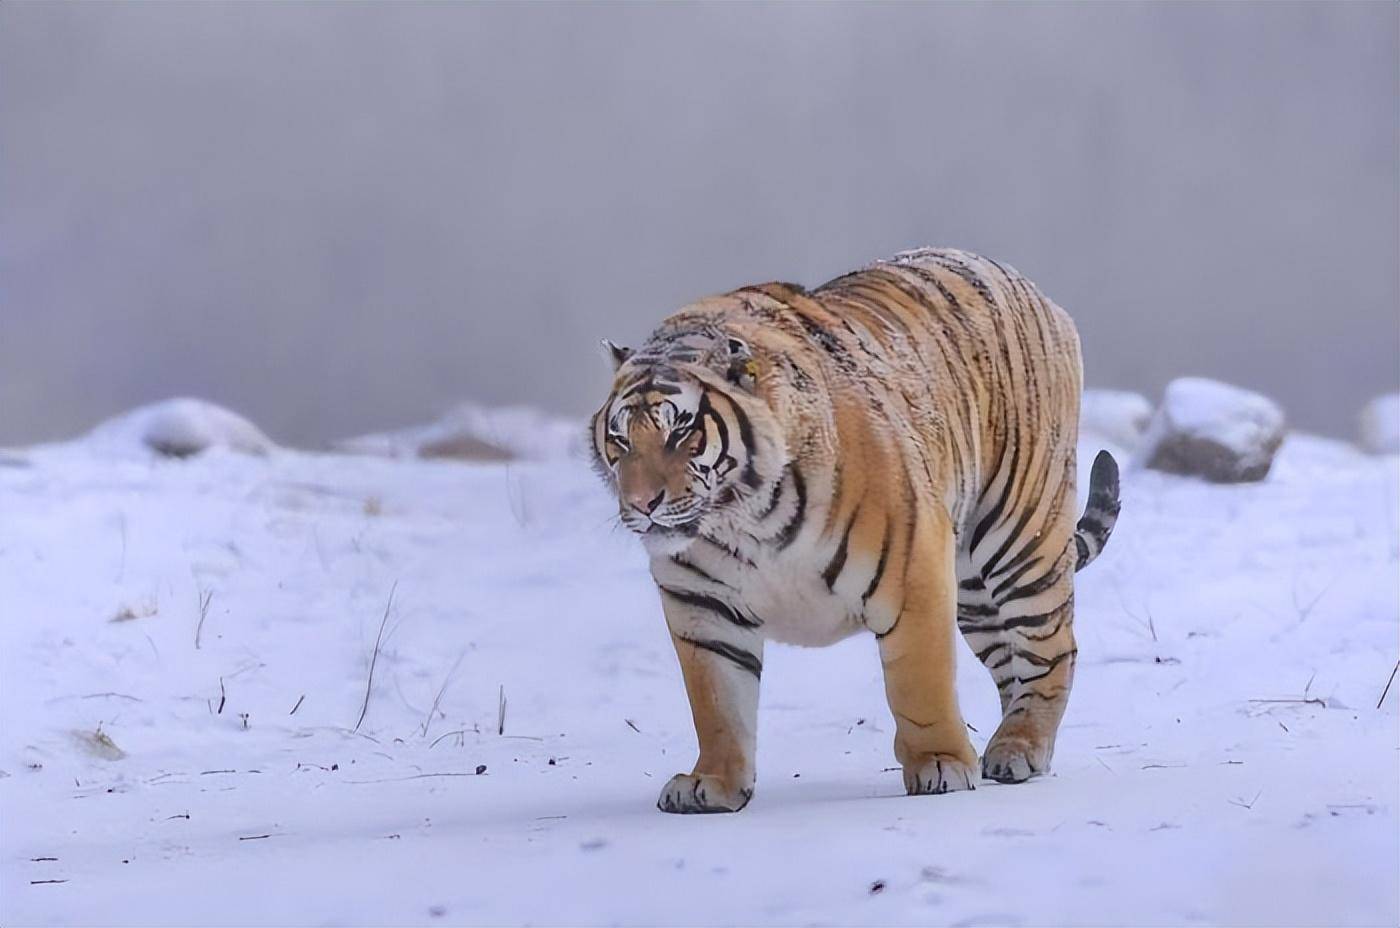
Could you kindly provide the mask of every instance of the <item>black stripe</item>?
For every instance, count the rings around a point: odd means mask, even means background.
[[[706,581],[722,586],[728,586],[713,576],[697,565],[678,555],[674,555],[669,559],[673,564],[689,572]]]
[[[1032,698],[1047,702],[1053,702],[1058,701],[1066,696],[1067,692],[1065,688],[1061,687],[1051,692],[1043,693],[1033,690],[1024,690],[1015,697],[1017,701],[1028,698]]]
[[[782,497],[782,489],[787,477],[787,470],[785,469],[784,475],[775,482],[769,499],[764,508],[756,517],[756,521],[761,522],[770,516],[776,509]]]
[[[660,585],[662,593],[682,603],[711,612],[737,626],[748,629],[756,628],[762,625],[762,620],[745,614],[719,599],[705,594]]]
[[[1000,626],[1004,631],[1016,628],[1039,628],[1060,612],[1059,607],[1044,613],[1012,617],[1001,622]]]
[[[959,585],[960,589],[972,592],[976,592],[985,590],[985,584],[980,576],[974,576],[960,581]]]
[[[1022,633],[1021,638],[1028,642],[1045,641],[1057,635],[1072,616],[1072,605],[1073,601],[1072,596],[1058,611],[1059,617],[1052,626],[1039,634],[1030,634]]]
[[[754,562],[737,549],[733,548],[717,539],[701,533],[698,538],[703,541],[732,558],[739,561],[749,567],[755,567]]]
[[[1063,607],[1057,607],[1044,613],[1022,616],[1011,617],[1003,620],[984,623],[979,625],[971,622],[958,624],[969,626],[962,629],[964,635],[977,634],[997,634],[1018,628],[1034,628],[1042,626],[1062,611]]]
[[[985,604],[970,603],[968,604],[959,604],[957,611],[959,618],[966,617],[991,617],[997,615],[999,611],[995,605]]]
[[[794,465],[790,465],[790,472],[793,479],[793,487],[796,494],[796,503],[794,513],[778,534],[775,539],[778,550],[786,548],[794,539],[800,530],[804,521],[807,502],[805,482],[800,469]]]
[[[697,639],[684,636],[677,636],[682,640],[699,648],[707,650],[729,660],[743,669],[753,674],[756,678],[761,676],[762,664],[759,658],[747,651],[724,642],[705,639]]]
[[[1046,534],[1043,530],[1034,534],[1016,555],[995,571],[987,573],[989,578],[995,574],[1013,570],[1018,566],[1037,553],[1046,541]],[[1052,515],[1047,521],[1053,521],[1053,517],[1062,507],[1057,506]]]
[[[995,505],[977,525],[971,537],[968,552],[974,551],[987,533],[1000,518],[1008,500],[1015,481],[1019,452],[1019,445],[1008,432],[1007,442],[1011,444],[1011,456],[1010,465],[1007,471],[1007,478],[1000,497]],[[993,482],[1001,471],[1001,457],[999,459],[997,468],[994,472]],[[1003,446],[1003,458],[1005,453],[1005,446]]]
[[[832,559],[821,575],[829,590],[833,589],[835,581],[839,576],[846,562],[849,539],[859,513],[859,504],[857,504],[835,553]]]
[[[1027,526],[1034,514],[1034,509],[1027,507],[1017,520],[1016,524],[1003,543],[990,559],[983,562],[982,573],[985,578],[989,579],[1001,572],[1000,564],[1003,558],[1020,539]]]
[[[883,537],[881,552],[874,575],[862,597],[863,605],[874,594],[881,580],[887,564],[892,537],[891,525],[887,518]]]
[[[1072,659],[1077,653],[1077,649],[1071,649],[1062,653],[1044,665],[1047,669],[1041,673],[1030,677],[1018,677],[1017,680],[1023,684],[1035,682],[1048,676],[1054,672],[1058,665],[1067,659]]]
[[[1004,641],[997,641],[988,647],[975,653],[977,659],[985,664],[989,657],[997,650],[1004,647],[1009,647]]]
[[[1014,587],[1018,580],[1030,570],[1040,563],[1041,558],[1035,558],[1022,565],[997,585],[992,591],[991,595],[994,600],[998,600],[1001,595],[1008,589]]]
[[[735,400],[726,394],[718,393],[730,406],[739,430],[739,439],[745,454],[745,464],[741,479],[749,488],[756,488],[761,484],[761,479],[757,473],[753,462],[755,446],[752,427],[748,416]]]
[[[1020,599],[1030,598],[1043,592],[1051,587],[1060,579],[1061,573],[1057,567],[1053,567],[1036,580],[1024,586],[1013,589],[997,602],[1001,605]]]
[[[626,399],[638,393],[649,392],[654,392],[666,395],[674,395],[682,392],[680,387],[671,384],[658,382],[650,377],[645,380],[633,386],[623,394],[622,399]]]

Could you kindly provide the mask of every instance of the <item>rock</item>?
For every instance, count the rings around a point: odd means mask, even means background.
[[[1362,410],[1359,417],[1360,447],[1373,454],[1400,454],[1400,394],[1391,393],[1374,398]]]
[[[493,462],[517,459],[548,460],[578,453],[585,430],[582,423],[553,416],[528,407],[492,408],[465,403],[433,423],[393,431],[360,436],[333,443],[332,449],[341,453],[398,458],[411,457]]]
[[[274,443],[247,419],[227,409],[199,399],[179,398],[140,407],[103,422],[89,435],[89,441],[96,445],[119,449],[135,447],[144,448],[165,456],[184,458],[214,447],[220,447],[248,454],[265,454],[275,447]]]
[[[1259,481],[1266,476],[1286,431],[1283,411],[1274,403],[1260,394],[1212,380],[1191,377],[1174,380],[1167,386],[1162,404],[1152,418],[1139,446],[1138,461],[1148,468],[1181,475],[1199,476],[1211,482],[1230,483]]]
[[[1080,425],[1081,431],[1102,437],[1120,448],[1131,449],[1136,447],[1151,419],[1153,411],[1151,402],[1140,394],[1130,391],[1091,389],[1083,392],[1081,402]]]

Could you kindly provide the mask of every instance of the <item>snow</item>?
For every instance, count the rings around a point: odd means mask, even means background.
[[[148,453],[152,451],[172,457],[183,457],[202,452],[212,447],[222,447],[250,454],[265,454],[275,446],[256,426],[238,414],[209,402],[192,398],[176,398],[141,407],[103,422],[92,431],[87,441],[109,453]]]
[[[1149,466],[1180,473],[1195,473],[1226,482],[1261,479],[1268,471],[1271,460],[1284,436],[1284,414],[1280,408],[1265,396],[1235,386],[1204,378],[1184,377],[1169,382],[1160,405],[1139,445],[1138,460]]]
[[[1400,454],[1400,394],[1389,394],[1376,397],[1364,407],[1360,416],[1360,435],[1362,447],[1369,452],[1379,454]]]
[[[1150,401],[1140,394],[1129,391],[1102,389],[1088,389],[1083,392],[1081,401],[1080,430],[1099,435],[1120,448],[1131,449],[1136,446],[1152,417],[1153,407]]]
[[[1400,458],[1367,456],[1343,444],[1295,435],[1264,482],[1225,487],[1129,467],[1123,474],[1123,513],[1104,555],[1078,578],[1079,670],[1050,778],[943,796],[903,797],[874,642],[861,637],[821,651],[769,646],[765,659],[757,796],[738,816],[666,816],[653,808],[660,785],[694,759],[685,694],[639,544],[615,527],[614,506],[583,461],[569,457],[490,464],[293,453],[251,457],[216,447],[187,460],[117,454],[92,441],[23,450],[24,466],[0,466],[0,924],[724,923],[917,924],[1395,924],[1400,917],[1399,686],[1376,706],[1397,654]],[[963,646],[958,689],[979,750],[999,716],[992,682]]]

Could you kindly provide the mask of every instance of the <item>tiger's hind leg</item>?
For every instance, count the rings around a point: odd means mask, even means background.
[[[1073,595],[1074,547],[1069,543],[1054,564],[1017,575],[1017,570],[982,578],[977,572],[960,580],[958,625],[971,648],[991,673],[1000,693],[1003,719],[983,754],[982,775],[1001,782],[1020,782],[1049,770],[1057,731],[1067,705],[1077,652],[1073,632]]]

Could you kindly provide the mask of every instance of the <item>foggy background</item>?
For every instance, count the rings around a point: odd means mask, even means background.
[[[1077,319],[1090,385],[1135,388],[1154,398],[1173,375],[1214,375],[1275,396],[1297,426],[1348,436],[1363,400],[1400,385],[1400,82],[1397,4],[1086,5],[68,5],[0,3],[0,444],[67,437],[126,407],[176,394],[202,396],[244,412],[281,442],[305,444],[428,419],[464,398],[584,413],[600,402],[608,380],[597,339],[636,340],[685,301],[746,283],[780,278],[811,285],[902,248],[934,243],[978,250],[1016,265]]]

